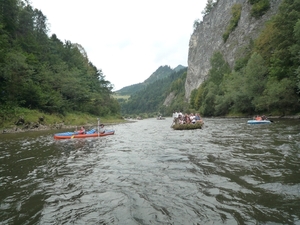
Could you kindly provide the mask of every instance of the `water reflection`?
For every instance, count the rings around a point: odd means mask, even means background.
[[[299,164],[300,148],[299,121],[283,120],[267,125],[247,125],[245,119],[206,119],[204,130],[175,131],[170,128],[172,121],[170,117],[164,120],[149,119],[136,122],[111,126],[116,131],[115,135],[98,138],[61,140],[53,140],[53,131],[40,133],[1,135],[0,168],[1,173],[0,188],[1,193],[0,218],[3,224],[176,224],[300,224],[299,202],[300,198],[300,168]]]

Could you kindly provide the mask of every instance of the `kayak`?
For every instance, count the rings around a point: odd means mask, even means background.
[[[100,133],[98,134],[95,129],[93,129],[83,134],[79,134],[76,132],[71,132],[57,133],[54,135],[54,139],[64,139],[81,138],[97,137],[101,137],[109,135],[112,135],[116,132],[113,130],[105,130],[104,133]]]
[[[247,124],[268,124],[272,122],[269,120],[249,120],[248,119]]]

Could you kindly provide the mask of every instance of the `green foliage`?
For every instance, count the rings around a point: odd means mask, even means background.
[[[184,92],[185,89],[184,88],[186,78],[187,74],[187,72],[183,72],[181,76],[182,77],[180,77],[172,82],[170,87],[169,92],[174,92],[175,94],[179,94],[181,91],[181,93]]]
[[[226,42],[231,32],[237,27],[241,14],[242,9],[242,5],[240,4],[234,4],[232,7],[231,12],[231,16],[232,14],[231,21],[230,19],[229,24],[226,29],[224,34],[223,35],[223,41]]]
[[[254,18],[258,18],[265,14],[269,9],[270,8],[270,4],[269,0],[249,0],[250,4],[252,5],[251,12],[251,16],[256,17]]]
[[[293,85],[290,87],[296,94],[299,89],[299,58],[300,42],[299,40],[300,36],[299,32],[300,28],[300,2],[297,0],[284,0],[280,6],[279,11],[268,24],[266,31],[260,36],[256,42],[256,51],[262,52],[262,56],[267,60],[269,67],[270,74],[269,75],[275,78],[270,80],[279,82],[283,79],[288,78]],[[291,97],[291,105],[297,105],[298,101]]]
[[[299,1],[284,1],[281,5],[279,9],[280,13],[276,15],[272,21],[274,25],[275,29],[273,33],[273,37],[268,44],[271,45],[273,49],[273,53],[270,59],[271,69],[271,75],[281,79],[287,76],[292,78],[296,76],[294,72],[297,68],[299,64],[298,56],[299,42],[299,36],[297,36],[297,25],[300,18],[300,5]]]
[[[266,89],[265,88],[264,94],[260,102],[259,108],[262,110],[266,110],[271,111],[276,110],[280,111],[282,115],[284,115],[293,112],[297,112],[297,109],[299,109],[299,103],[297,94],[295,92],[295,85],[293,81],[287,78],[285,78],[279,81],[274,77],[269,77],[269,78]]]
[[[224,83],[225,83],[226,87],[226,95],[225,99],[230,97],[231,102],[231,106],[229,110],[231,112],[251,113],[253,111],[253,107],[248,103],[251,102],[250,98],[247,94],[244,88],[247,85],[245,76],[244,75],[244,70],[238,72],[234,72],[228,76]]]
[[[170,67],[171,66],[164,65],[166,66],[161,66],[148,78],[143,82],[146,84],[146,85],[168,77],[169,76],[174,72]]]
[[[208,78],[208,82],[211,82],[217,85],[218,86],[221,84],[224,74],[230,73],[231,70],[229,64],[224,60],[223,55],[219,52],[217,52],[213,54],[213,55],[210,62],[211,64],[211,68],[209,71]]]
[[[86,113],[82,113],[78,112],[74,113],[67,113],[66,115],[58,114],[50,114],[44,113],[40,111],[26,108],[18,107],[12,107],[7,105],[1,107],[0,114],[0,128],[11,128],[16,127],[16,123],[20,117],[24,119],[24,124],[35,123],[42,123],[43,125],[50,126],[57,124],[63,123],[67,125],[77,126],[89,124],[92,126],[97,126],[97,116]],[[107,115],[100,117],[101,123],[110,123],[123,122],[124,120],[119,116],[114,115],[112,116]],[[39,121],[40,118],[43,118],[43,122]],[[18,125],[21,129],[24,125]]]
[[[204,97],[202,102],[201,103],[200,110],[201,114],[203,114],[209,116],[213,116],[215,115],[215,111],[216,97],[217,96],[219,91],[218,87],[215,83],[211,82],[208,82],[207,86],[204,89],[203,93]]]
[[[200,20],[198,19],[194,21],[193,27],[194,31],[195,31],[200,24]]]
[[[220,87],[222,87],[223,77],[231,72],[230,68],[228,64],[224,59],[220,52],[215,52],[211,59],[211,68],[209,72],[207,80],[202,83],[196,92],[193,93],[193,97],[191,99],[191,107],[200,110],[201,114],[208,116],[220,115],[218,113],[224,113],[223,106],[221,107],[222,101],[220,101],[221,97],[218,96],[224,96],[224,90]]]
[[[249,106],[253,107],[254,108],[259,109],[258,104],[260,100],[260,96],[262,96],[263,92],[265,89],[266,81],[268,70],[265,64],[263,59],[259,54],[255,53],[251,56],[251,57],[245,69],[245,73],[244,74],[245,78],[244,91],[247,96],[248,96],[249,102],[248,101]]]
[[[129,95],[129,96],[135,93],[144,89],[145,88],[145,84],[143,83],[137,83],[139,84],[135,84],[128,86],[127,86],[115,92],[116,94],[123,95]]]
[[[249,45],[242,48],[238,50],[237,58],[234,64],[234,69],[235,71],[239,71],[243,69],[247,64],[247,63],[250,58],[254,47],[254,43],[252,39],[250,39],[249,44]]]
[[[196,109],[194,108],[198,108],[196,104],[197,100],[196,101],[197,95],[197,89],[193,89],[190,96],[190,104],[191,108]]]
[[[0,104],[0,110],[7,108],[21,107],[40,111],[51,114],[56,113],[64,114],[72,112],[90,113],[96,115],[118,114],[120,111],[119,102],[111,97],[112,86],[109,81],[105,80],[105,76],[89,61],[83,48],[78,44],[74,44],[69,41],[61,42],[54,33],[50,38],[47,35],[48,30],[47,23],[47,19],[42,12],[37,9],[33,10],[30,4],[26,1],[9,0],[7,1],[0,1]]]
[[[145,113],[149,114],[154,113],[160,112],[162,115],[167,114],[172,115],[171,108],[172,106],[167,107],[163,106],[164,101],[170,91],[171,90],[180,95],[184,96],[184,82],[186,78],[186,67],[185,69],[174,72],[166,78],[160,79],[155,82],[148,84],[144,89],[133,94],[131,96],[127,101],[121,104],[122,112],[123,115],[129,115]],[[175,101],[180,104],[182,105],[180,101]],[[185,104],[188,105],[188,103]]]
[[[207,0],[207,2],[205,8],[202,12],[203,15],[205,15],[209,14],[212,9],[214,8],[218,1],[219,0]]]
[[[117,91],[116,90],[116,94],[123,95],[131,95],[144,89],[145,89],[146,86],[152,83],[165,78],[175,71],[177,72],[178,71],[185,68],[183,66],[179,65],[173,70],[168,66],[166,64],[165,66],[161,66],[147,79],[142,83],[134,84],[123,88]]]

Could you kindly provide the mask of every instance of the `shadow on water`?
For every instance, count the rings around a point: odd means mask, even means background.
[[[126,124],[112,125],[108,128],[116,130],[115,135],[97,138],[62,140],[53,140],[53,131],[0,135],[0,201],[0,224],[300,224],[300,151],[300,122],[296,120],[278,120],[266,125],[247,125],[245,119],[205,119],[204,130],[175,131],[171,129],[172,119],[167,117],[165,120],[148,119]]]

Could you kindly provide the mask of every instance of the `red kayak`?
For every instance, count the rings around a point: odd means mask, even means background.
[[[112,135],[116,132],[113,130],[105,130],[104,133],[99,133],[98,135],[98,132],[92,130],[90,131],[89,131],[85,134],[79,134],[75,132],[70,132],[58,133],[54,135],[54,139],[64,139],[81,138],[98,137],[106,136],[108,135]]]

